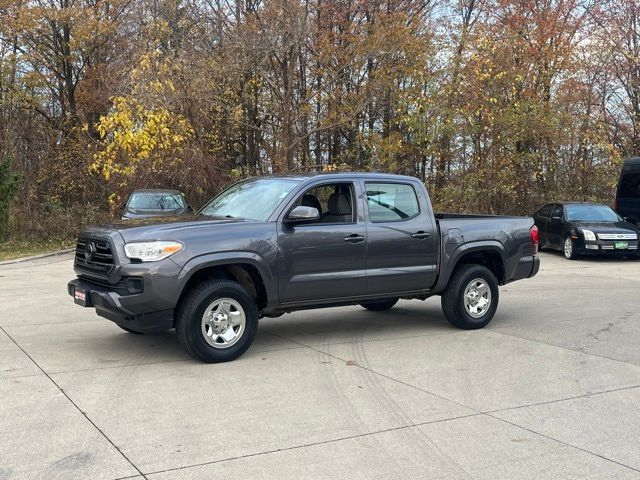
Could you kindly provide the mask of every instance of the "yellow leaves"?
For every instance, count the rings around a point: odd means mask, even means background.
[[[140,164],[152,158],[157,159],[174,158],[184,144],[193,135],[193,129],[184,117],[163,107],[146,108],[132,97],[117,97],[113,100],[113,110],[107,115],[102,117],[95,127],[101,138],[100,149],[94,156],[94,161],[90,167],[91,171],[102,175],[108,182],[114,174],[129,176],[133,175]]]
[[[346,163],[342,162],[344,163],[329,164],[323,165],[322,170],[324,172],[329,172],[348,171],[349,167]]]
[[[131,177],[143,166],[153,172],[162,171],[165,163],[175,164],[185,144],[193,135],[193,128],[187,119],[178,112],[172,111],[170,100],[176,90],[173,78],[179,75],[178,67],[171,59],[163,57],[158,49],[153,49],[141,55],[137,66],[131,73],[132,88],[129,94],[111,98],[112,106],[111,111],[106,115],[101,117],[95,127],[100,137],[99,150],[94,155],[90,170],[101,175],[107,182],[115,175],[121,177]],[[166,26],[160,22],[152,27],[160,39],[166,32]]]

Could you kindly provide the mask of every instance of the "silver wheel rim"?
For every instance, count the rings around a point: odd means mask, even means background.
[[[492,298],[490,286],[488,285],[487,281],[481,278],[475,278],[467,286],[464,293],[464,305],[467,313],[474,318],[479,318],[486,314],[491,305],[491,298]]]
[[[568,236],[565,240],[564,247],[564,254],[566,258],[571,258],[572,255],[573,245],[571,240]]]
[[[244,332],[246,324],[246,315],[240,303],[233,299],[227,298],[221,298],[212,302],[205,310],[202,316],[201,329],[203,335],[208,344],[215,348],[222,349],[228,348],[235,344],[241,337]]]

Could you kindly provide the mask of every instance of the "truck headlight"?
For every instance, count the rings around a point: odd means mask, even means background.
[[[125,244],[124,248],[126,256],[130,259],[137,260],[144,262],[149,261],[158,261],[168,257],[173,254],[179,251],[183,248],[183,244],[175,241],[155,241],[151,242],[137,242]]]
[[[582,232],[585,240],[590,241],[596,241],[596,236],[594,232],[590,230],[583,229]]]

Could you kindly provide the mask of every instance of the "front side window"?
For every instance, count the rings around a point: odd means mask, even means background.
[[[551,217],[553,219],[562,219],[564,215],[563,209],[563,205],[555,205],[552,212]]]
[[[351,223],[355,222],[355,214],[353,194],[353,186],[349,183],[332,183],[311,188],[298,198],[294,205],[296,206],[301,205],[318,209],[320,217],[318,221],[311,223]]]
[[[200,210],[199,214],[213,217],[238,218],[266,221],[282,201],[298,184],[298,180],[270,178],[262,179],[252,179],[237,184],[224,191],[214,198]]]
[[[366,183],[367,201],[369,212],[369,217],[372,222],[380,222],[404,220],[414,217],[419,214],[419,206],[417,197],[414,188],[407,184],[383,183]]]

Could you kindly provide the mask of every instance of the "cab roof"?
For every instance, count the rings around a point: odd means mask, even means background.
[[[373,179],[390,179],[417,180],[417,177],[379,172],[357,171],[335,172],[322,172],[313,171],[309,172],[273,174],[251,178],[255,179],[260,178],[275,178],[292,179],[302,181],[314,178],[321,177],[329,179],[339,179],[347,177],[353,177]]]

